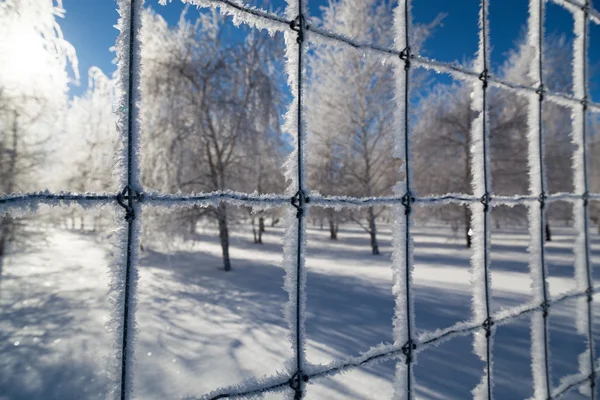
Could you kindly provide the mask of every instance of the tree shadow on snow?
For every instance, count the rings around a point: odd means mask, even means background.
[[[84,290],[53,291],[44,286],[35,284],[48,278],[48,274],[40,273],[42,280],[30,274],[28,282],[23,282],[21,277],[16,277],[6,274],[2,279],[5,287],[13,282],[21,286],[19,290],[11,290],[9,299],[6,292],[0,305],[0,399],[60,399],[105,398],[108,388],[108,379],[103,370],[105,362],[94,348],[98,338],[89,328],[76,319],[75,315],[79,310],[91,308],[95,303]]]
[[[256,330],[268,334],[272,326],[288,329],[281,310],[288,298],[283,289],[284,270],[277,265],[256,260],[235,260],[234,272],[226,273],[217,269],[221,257],[195,252],[178,251],[168,255],[147,251],[141,261],[142,268],[158,269],[168,273],[169,279],[179,283],[181,290],[175,293],[169,290],[154,292],[149,304],[166,325],[171,324],[177,325],[177,315],[188,311],[169,307],[169,296],[185,297],[191,302],[227,308],[233,314],[241,315],[246,326],[246,335]],[[392,320],[394,313],[394,301],[391,291],[391,283],[374,282],[359,276],[337,276],[309,269],[307,273],[307,301],[306,330],[310,362],[311,348],[317,349],[332,360],[356,355],[379,343],[392,341]],[[472,336],[453,340],[420,354],[417,370],[419,392],[423,398],[461,399],[470,396],[470,391],[481,379],[483,364],[471,351]],[[496,398],[524,398],[531,395],[529,324],[529,317],[522,317],[498,329],[495,351]],[[419,291],[419,296],[415,301],[416,321],[419,333],[448,326],[471,317],[471,294],[461,289],[429,287]],[[575,373],[573,356],[582,352],[580,337],[575,334],[574,323],[566,313],[552,316],[553,341],[560,344],[553,351],[558,361],[552,366],[555,379],[567,373]],[[393,382],[393,368],[384,363],[369,367],[367,372]],[[178,326],[182,331],[176,334],[178,341],[199,340],[210,346],[210,338],[200,337],[196,331],[185,331],[183,326]],[[323,381],[326,385],[343,396],[351,393],[337,381]],[[508,294],[497,294],[495,300],[512,305],[514,299]],[[210,324],[225,323],[220,319],[206,315]],[[276,245],[260,247],[268,251],[282,251]],[[193,286],[203,290],[190,290]],[[422,262],[435,261],[423,258]],[[268,347],[260,350],[269,351]]]

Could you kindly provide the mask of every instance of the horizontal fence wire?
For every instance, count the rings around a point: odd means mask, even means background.
[[[129,307],[134,295],[137,268],[135,251],[140,220],[140,205],[162,208],[196,206],[217,206],[221,201],[240,206],[264,208],[290,206],[296,209],[298,234],[295,267],[297,287],[290,298],[295,304],[295,372],[271,377],[249,389],[238,386],[219,389],[201,399],[240,398],[291,388],[299,400],[305,395],[305,383],[385,360],[403,358],[408,366],[408,398],[412,397],[410,364],[414,355],[451,338],[489,330],[492,323],[497,326],[538,311],[546,314],[551,307],[568,300],[587,296],[588,324],[587,340],[589,347],[593,345],[591,327],[591,304],[594,294],[600,290],[591,280],[587,221],[589,200],[600,200],[600,193],[587,193],[586,149],[582,150],[585,193],[543,193],[543,173],[541,195],[498,196],[488,192],[487,172],[484,172],[484,196],[456,193],[418,197],[411,192],[407,176],[405,184],[406,193],[401,196],[363,197],[323,196],[317,193],[310,194],[303,181],[304,173],[302,88],[305,35],[312,34],[316,40],[345,45],[384,56],[400,57],[406,64],[406,101],[408,94],[408,66],[414,65],[481,83],[483,88],[483,140],[487,126],[485,115],[485,94],[488,84],[526,95],[540,94],[540,87],[516,84],[489,75],[487,70],[486,31],[483,32],[483,71],[474,71],[459,65],[432,60],[411,52],[409,46],[402,50],[361,42],[307,23],[303,0],[297,0],[298,15],[293,19],[260,9],[247,6],[233,0],[183,0],[200,6],[219,7],[221,11],[254,26],[282,31],[292,30],[297,33],[298,56],[297,107],[297,174],[295,181],[298,191],[295,195],[246,193],[227,191],[192,194],[171,194],[143,191],[138,181],[138,155],[135,150],[139,132],[137,116],[139,75],[139,42],[136,10],[141,10],[140,0],[120,0],[131,10],[126,20],[127,32],[121,32],[129,41],[125,63],[128,88],[123,92],[126,100],[126,126],[122,133],[125,145],[124,188],[117,193],[99,193],[41,192],[6,194],[0,196],[0,215],[32,209],[41,204],[52,206],[73,205],[88,207],[117,204],[125,210],[127,233],[124,272],[124,305],[121,355],[121,381],[119,386],[121,399],[127,398],[130,390],[130,367],[133,343],[128,334],[128,328],[134,326],[135,307]],[[487,311],[485,320],[476,317],[471,321],[458,323],[446,329],[423,333],[414,339],[408,330],[408,343],[380,345],[359,356],[326,365],[304,366],[303,297],[303,246],[305,208],[311,207],[346,207],[403,206],[409,210],[411,203],[427,206],[442,204],[483,205],[484,222],[488,219],[489,206],[530,204],[537,202],[545,203],[565,201],[583,205],[585,224],[585,253],[588,282],[585,290],[577,290],[553,299],[544,296],[541,304],[527,304],[490,314],[488,293],[485,300]],[[583,112],[583,144],[585,148],[585,112],[600,112],[600,104],[591,102],[586,93],[567,94],[542,90],[544,98],[569,107],[575,112]],[[588,22],[600,23],[600,13],[591,7],[589,0],[551,0],[572,12],[584,13],[583,54],[583,68],[583,86],[587,83],[585,50]],[[589,381],[593,398],[595,379],[599,372],[590,347],[590,375],[581,373],[564,378],[561,384],[551,392],[550,398],[557,398]],[[406,314],[410,319],[409,271],[410,211],[406,214]],[[491,399],[491,348],[488,338],[487,354],[487,396]],[[408,104],[405,104],[405,156],[408,160]],[[482,0],[483,23],[480,28],[486,29],[486,0]],[[489,165],[484,145],[483,160],[484,171]],[[487,241],[488,227],[484,226],[483,241]],[[539,163],[543,171],[542,156],[540,149]],[[399,1],[408,8],[408,0]],[[407,34],[409,20],[405,20]],[[541,86],[541,59],[539,82]],[[485,280],[489,273],[486,265]],[[487,244],[484,250],[487,258]]]
[[[166,207],[207,206],[217,205],[221,202],[226,202],[233,205],[271,208],[290,204],[295,197],[282,194],[268,194],[246,193],[231,191],[216,191],[214,192],[184,195],[178,194],[166,194],[154,192],[139,192],[134,194],[135,199],[141,203],[150,206],[168,208]],[[121,193],[78,193],[41,191],[37,192],[0,195],[0,213],[10,214],[12,210],[16,211],[21,207],[26,207],[31,204],[60,205],[78,204],[91,206],[94,202],[101,205],[116,202]],[[337,208],[381,206],[395,206],[403,203],[403,196],[360,197],[344,196],[324,196],[311,192],[310,199],[310,207]],[[452,194],[424,196],[413,196],[413,202],[424,206],[440,204],[466,204],[481,202],[481,198],[473,195],[456,193]],[[526,204],[540,201],[540,197],[531,195],[497,196],[490,194],[489,203],[493,206]],[[581,194],[571,193],[556,193],[545,195],[545,202],[550,203],[559,201],[572,202],[587,199],[591,201],[600,201],[600,193]],[[129,196],[122,197],[127,200]]]

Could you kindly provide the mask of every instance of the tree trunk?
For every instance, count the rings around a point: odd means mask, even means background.
[[[6,236],[3,231],[3,227],[2,229],[0,229],[0,284],[1,284],[3,276],[3,268],[4,258],[5,252]],[[2,227],[4,226],[3,222],[5,218],[5,217],[1,218],[0,219],[0,223]],[[1,293],[0,291],[0,295],[1,297]]]
[[[265,232],[265,228],[264,217],[260,216],[262,217],[259,217],[259,233],[261,233],[261,234]],[[260,239],[259,240],[260,242]]]
[[[5,247],[7,236],[6,232],[5,231],[4,224],[2,221],[2,226],[0,229],[0,258],[3,258],[5,254]],[[0,275],[1,277],[1,272]],[[0,262],[1,264],[1,260]]]
[[[13,222],[9,219],[12,217],[0,217],[0,263],[2,262],[1,260],[7,252],[7,243],[10,239],[11,234],[11,230]],[[0,272],[0,279],[2,276]]]
[[[229,239],[227,221],[227,214],[226,205],[222,202],[218,207],[217,213],[219,230],[219,234],[222,250],[224,271],[231,271],[231,265],[229,253]]]
[[[253,236],[253,240],[254,244],[258,243],[257,234],[255,223],[255,219],[253,216],[251,219],[252,230]]]
[[[6,193],[13,193],[16,189],[15,185],[16,181],[17,167],[16,163],[18,154],[18,120],[19,114],[14,110],[12,132],[12,150],[9,157],[7,174],[4,178],[5,182],[4,181]],[[2,262],[1,257],[2,259],[6,252],[7,242],[12,234],[14,234],[14,221],[11,220],[11,217],[5,216],[4,217],[0,216],[0,263]],[[2,277],[2,272],[0,269],[0,280]]]
[[[85,226],[84,217],[83,215],[81,216],[80,217],[80,230],[85,230]]]
[[[329,209],[328,211],[327,209],[327,219],[329,227],[330,237],[331,240],[337,240],[338,236],[337,235],[338,231],[336,228],[336,214],[334,210],[333,209]],[[321,229],[323,229],[323,218],[321,218]]]
[[[466,245],[469,249],[470,248],[472,244],[472,240],[471,219],[471,211],[469,207],[465,207],[465,231]]]
[[[337,232],[336,225],[334,219],[330,217],[328,220],[329,222],[330,239],[333,240],[337,240]]]
[[[548,221],[546,221],[545,226],[545,240],[548,242],[552,240],[551,234],[551,230]]]
[[[262,238],[262,234],[264,231],[264,229],[262,231],[260,228],[260,223],[259,226],[257,242],[258,244],[262,244],[263,243]],[[262,227],[264,228],[264,226]]]
[[[372,250],[372,254],[375,255],[379,255],[380,253],[378,246],[378,244],[376,234],[376,225],[374,209],[373,207],[369,207],[369,226],[370,242]]]
[[[473,117],[472,113],[466,113],[466,117],[465,126],[467,127],[467,131],[465,131],[465,142],[463,147],[465,160],[464,181],[464,188],[471,188],[470,184],[472,176],[472,170],[470,153],[471,149],[471,125]],[[466,246],[471,249],[472,241],[471,212],[471,207],[465,206],[465,230]],[[470,189],[464,192],[469,193]]]
[[[189,222],[190,222],[189,229],[189,233],[192,235],[196,234],[195,233],[196,223],[196,219],[193,217],[192,217]]]

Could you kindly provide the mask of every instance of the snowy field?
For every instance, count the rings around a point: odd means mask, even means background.
[[[279,372],[291,356],[282,308],[287,299],[283,286],[281,227],[268,227],[261,245],[252,244],[251,231],[242,225],[231,226],[233,272],[222,272],[219,241],[212,228],[199,229],[194,241],[174,240],[161,248],[146,246],[141,256],[135,378],[134,397],[141,399],[167,399],[201,395],[220,387]],[[34,246],[5,258],[0,289],[0,399],[104,399],[112,381],[105,373],[113,342],[112,335],[104,327],[110,313],[107,301],[108,271],[111,247],[105,233],[98,234],[48,227],[45,238],[34,238]],[[371,256],[367,235],[356,225],[340,226],[339,241],[330,241],[327,231],[309,224],[307,307],[307,360],[315,365],[358,354],[381,342],[391,342],[393,310],[390,225],[380,224],[379,234],[382,256]],[[417,227],[415,238],[415,294],[416,323],[419,333],[445,327],[471,317],[469,251],[449,228],[442,226]],[[481,377],[484,364],[472,352],[472,336],[464,336],[419,354],[415,374],[419,399],[466,399]],[[492,282],[494,311],[531,300],[527,256],[528,234],[522,229],[495,229],[492,238]],[[521,399],[533,395],[530,367],[529,315],[497,328],[494,346],[495,396],[499,399]],[[390,399],[393,389],[394,362],[386,362],[327,379],[310,382],[306,399]],[[577,357],[584,349],[584,338],[576,334],[573,300],[551,309],[550,325],[553,385],[557,386],[561,376],[577,373]],[[547,244],[550,290],[553,296],[574,288],[572,249],[575,232],[568,228],[555,228],[553,241]],[[600,238],[593,227],[593,263],[600,264]],[[595,323],[596,344],[600,343],[600,323]],[[284,395],[275,393],[264,398],[281,399]],[[600,321],[600,305],[595,308],[596,321]],[[574,390],[564,398],[580,398]]]

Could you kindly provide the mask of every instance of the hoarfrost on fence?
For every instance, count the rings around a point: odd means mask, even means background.
[[[532,55],[529,71],[529,86],[493,77],[489,68],[488,0],[481,0],[479,19],[479,48],[472,68],[425,58],[412,46],[410,0],[399,0],[393,16],[395,40],[393,46],[365,42],[333,32],[309,21],[305,0],[290,0],[283,16],[233,0],[183,0],[196,6],[212,8],[233,17],[233,23],[284,34],[286,71],[292,99],[281,129],[294,138],[292,150],[286,163],[286,176],[290,183],[284,195],[266,195],[225,190],[186,195],[145,191],[141,184],[139,163],[141,136],[140,107],[142,0],[119,0],[118,82],[117,124],[122,143],[115,169],[119,187],[115,194],[38,192],[34,193],[9,193],[0,197],[0,209],[4,215],[30,212],[40,203],[57,206],[69,203],[88,205],[114,203],[121,207],[124,221],[118,235],[120,253],[115,257],[111,285],[114,300],[110,328],[117,333],[111,375],[119,378],[112,397],[129,398],[132,386],[131,372],[135,365],[134,346],[138,252],[143,206],[161,207],[186,206],[207,207],[227,203],[265,209],[286,205],[283,267],[286,271],[284,287],[289,296],[285,310],[293,356],[278,375],[219,389],[202,397],[206,399],[258,397],[267,392],[285,391],[291,398],[300,399],[309,391],[311,382],[352,369],[392,359],[397,360],[394,399],[413,398],[415,384],[412,369],[418,354],[458,336],[474,335],[474,352],[484,363],[481,382],[473,390],[474,398],[491,398],[493,391],[493,337],[495,328],[525,314],[531,314],[531,364],[535,399],[556,398],[574,387],[592,397],[598,368],[594,352],[592,325],[592,300],[596,291],[591,274],[589,234],[589,200],[600,199],[600,194],[590,193],[588,178],[587,113],[600,113],[600,105],[590,101],[588,90],[587,52],[589,23],[600,23],[600,15],[587,0],[552,0],[572,12],[574,20],[573,96],[545,89],[542,71],[544,0],[530,0],[527,36]],[[394,342],[373,347],[360,355],[322,365],[310,365],[305,358],[306,217],[311,207],[347,207],[366,208],[374,205],[390,205],[393,211],[393,290],[396,306],[393,324]],[[364,57],[380,57],[393,67],[395,112],[393,117],[395,136],[394,156],[398,162],[400,179],[391,195],[383,196],[351,197],[312,194],[306,178],[306,162],[311,149],[306,137],[306,126],[311,117],[305,104],[306,64],[309,41],[325,46],[333,44],[364,52]],[[450,327],[417,335],[412,294],[412,219],[415,204],[467,204],[471,211],[474,247],[472,257],[472,315]],[[410,122],[410,86],[412,74],[417,67],[449,74],[471,85],[471,108],[475,115],[471,125],[472,194],[458,193],[421,197],[414,193]],[[489,261],[490,245],[490,207],[501,204],[511,205],[522,204],[528,206],[530,269],[534,293],[533,302],[493,314],[491,308]],[[525,97],[528,102],[528,149],[529,193],[524,196],[497,196],[493,194],[488,150],[489,142],[488,88],[499,87]],[[575,254],[576,290],[551,299],[547,287],[543,233],[546,203],[558,200],[572,202],[577,234]],[[542,113],[545,100],[570,108],[573,127],[571,137],[575,150],[573,165],[574,193],[547,194],[544,164]],[[564,378],[559,388],[552,388],[549,376],[548,326],[547,317],[554,304],[577,298],[577,332],[585,338],[586,348],[580,357],[578,374]]]

